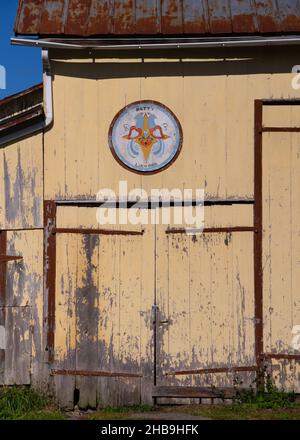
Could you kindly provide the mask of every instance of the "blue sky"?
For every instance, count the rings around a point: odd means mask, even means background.
[[[10,37],[14,35],[13,31],[13,27],[17,9],[18,0],[2,0],[0,3],[0,66],[4,66],[6,73],[6,89],[1,89],[3,82],[0,80],[0,99],[25,89],[42,81],[41,49],[36,48],[20,47],[12,46],[10,42]],[[3,68],[0,68],[0,72],[3,72]]]

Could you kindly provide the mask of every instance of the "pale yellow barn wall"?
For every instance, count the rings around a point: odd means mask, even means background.
[[[43,231],[34,231],[30,230],[24,231],[8,231],[7,236],[7,255],[23,256],[21,260],[7,262],[5,303],[6,317],[6,339],[5,362],[5,384],[27,384],[31,383],[41,387],[44,349],[44,343],[42,339],[43,315]]]
[[[300,113],[298,105],[286,105],[282,106],[264,106],[263,111],[263,123],[264,127],[300,127]]]
[[[43,226],[43,134],[37,134],[20,141],[1,148],[0,151],[0,229],[20,229],[37,228]]]
[[[266,352],[296,354],[300,354],[299,339],[300,317],[300,233],[300,199],[299,195],[300,181],[300,133],[288,133],[265,133],[263,137],[263,251],[264,289],[263,293],[264,315],[264,340]],[[300,384],[299,379],[300,363],[291,363],[273,360],[273,371],[281,386],[299,391]]]
[[[154,295],[154,229],[148,226],[143,236],[91,235],[67,234],[57,235],[56,319],[55,336],[55,367],[59,368],[136,374],[141,376],[131,378],[113,377],[86,378],[82,377],[56,377],[55,381],[57,393],[62,404],[67,407],[73,404],[74,385],[80,390],[80,406],[109,405],[140,402],[140,393],[145,401],[151,403],[151,386],[153,382],[152,364],[153,360],[152,330],[150,318]]]
[[[63,59],[61,54],[53,53],[54,126],[45,136],[45,198],[94,198],[100,188],[106,187],[118,190],[118,180],[127,180],[129,187],[158,188],[205,188],[206,197],[253,197],[253,150],[254,98],[300,97],[300,91],[292,89],[292,67],[300,60],[296,49],[285,48],[284,53],[268,49],[219,52],[200,52],[192,54],[170,55],[168,60],[145,54],[143,59],[138,55],[120,59],[112,58],[105,54],[105,59],[79,59],[71,53]],[[115,161],[108,147],[108,132],[110,124],[117,112],[127,104],[140,99],[150,99],[159,101],[168,106],[176,115],[182,124],[184,140],[182,151],[175,163],[165,171],[151,176],[141,176],[126,170]]]
[[[122,230],[139,231],[144,228],[145,224],[151,224],[153,219],[157,219],[159,223],[166,222],[173,227],[188,226],[189,215],[191,214],[192,220],[197,214],[194,207],[191,212],[189,207],[186,214],[183,208],[174,208],[181,211],[181,215],[175,214],[173,208],[168,212],[168,208],[163,208],[164,214],[162,212],[162,208],[158,208],[158,212],[155,216],[152,210],[143,209],[136,212],[136,218],[142,221],[137,224],[131,224],[130,219],[129,210],[123,208],[112,211],[113,216],[110,216],[106,208],[77,207],[71,206],[57,206],[57,228],[93,228],[97,229],[102,228],[112,230],[117,229]],[[242,226],[251,227],[253,224],[253,205],[233,205],[215,206],[205,206],[203,212],[199,210],[198,215],[204,215],[204,228],[219,227],[227,227]],[[116,220],[116,224],[101,224],[97,221],[101,219],[111,219]],[[128,219],[128,224],[122,224],[123,219]],[[177,219],[183,221],[179,224],[175,224]],[[103,216],[99,215],[102,210]]]

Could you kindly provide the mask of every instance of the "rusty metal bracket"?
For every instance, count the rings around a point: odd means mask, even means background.
[[[65,369],[58,370],[54,369],[52,370],[51,371],[51,375],[76,376],[98,377],[143,377],[141,373],[118,372],[100,371],[78,370],[63,370]]]
[[[14,256],[4,255],[0,255],[0,263],[4,263],[10,261],[21,260],[24,258],[21,256]]]
[[[242,232],[256,232],[255,228],[251,226],[247,227],[248,226],[236,226],[234,227],[220,227],[204,228],[200,233],[223,233]],[[184,228],[169,228],[164,232],[167,234],[183,234],[187,232],[188,231]]]
[[[276,353],[264,353],[263,356],[264,359],[269,360],[273,359],[282,360],[287,360],[291,361],[293,360],[298,362],[299,360],[300,362],[300,354],[294,354]]]
[[[72,234],[92,234],[113,235],[143,235],[145,231],[142,229],[141,231],[127,230],[117,230],[103,229],[81,228],[53,228],[52,233],[53,235],[58,234],[65,234],[63,233]]]
[[[186,375],[203,374],[227,373],[242,372],[258,371],[257,370],[257,366],[237,366],[233,367],[227,367],[207,368],[201,369],[187,370],[183,370],[172,372],[165,373],[166,376]]]

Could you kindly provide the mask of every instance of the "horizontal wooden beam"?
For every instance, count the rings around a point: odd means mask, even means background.
[[[246,391],[247,389],[245,388],[237,390],[238,389],[228,387],[224,388],[205,387],[179,386],[154,386],[152,392],[152,397],[179,398],[222,398],[224,399],[229,398],[233,398],[237,395],[237,391]]]

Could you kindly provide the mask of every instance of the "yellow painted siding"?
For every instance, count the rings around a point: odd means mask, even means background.
[[[300,324],[300,293],[299,289],[300,279],[300,200],[299,196],[300,180],[300,135],[296,133],[268,133],[263,135],[263,216],[264,235],[263,244],[264,292],[264,312],[265,330],[264,334],[265,346],[265,351],[271,353],[299,354],[299,348],[297,351],[292,345],[293,327]],[[282,386],[299,391],[299,364],[290,365],[285,361],[273,360],[273,371]]]
[[[102,59],[74,59],[53,61],[54,83],[54,103],[55,125],[45,136],[45,182],[46,198],[95,198],[98,189],[108,187],[118,191],[118,180],[127,180],[129,187],[158,188],[204,188],[207,198],[242,197],[253,198],[253,145],[254,99],[261,98],[300,96],[291,86],[291,69],[297,60],[297,53],[289,48],[280,67],[274,61],[274,52],[261,50],[251,51],[247,49],[227,59],[225,54],[207,55],[187,58],[159,59],[155,61],[149,58],[129,60]],[[127,104],[140,99],[158,100],[169,107],[181,122],[184,138],[183,149],[175,163],[165,171],[152,176],[141,176],[124,169],[113,157],[108,146],[108,132],[110,124],[117,112]]]
[[[233,385],[233,380],[238,374],[228,374],[226,378],[221,375],[191,375],[165,376],[165,374],[186,370],[255,365],[254,350],[254,306],[253,283],[253,242],[252,233],[247,232],[223,233],[216,233],[193,236],[181,234],[165,234],[165,228],[160,227],[157,236],[156,246],[157,252],[157,300],[159,308],[159,319],[163,323],[158,327],[162,345],[159,350],[159,384],[182,385]],[[245,382],[248,374],[239,375]]]
[[[39,383],[46,344],[42,339],[43,306],[48,307],[43,298],[43,231],[18,231],[18,229],[43,228],[43,199],[94,199],[100,188],[118,189],[119,181],[126,180],[129,188],[204,189],[206,198],[254,199],[254,99],[300,97],[300,92],[292,89],[290,72],[298,57],[295,49],[288,49],[279,67],[273,50],[248,50],[192,56],[174,53],[174,58],[88,59],[61,59],[53,54],[54,125],[50,130],[0,149],[0,229],[14,229],[8,235],[8,253],[24,255],[24,260],[7,263],[7,325],[14,326],[22,322],[22,349],[26,354],[18,369],[7,379],[7,383],[29,383],[31,371],[33,382]],[[167,225],[123,225],[117,218],[116,225],[98,225],[96,208],[65,206],[57,206],[57,228],[85,228],[142,232],[142,235],[56,234],[55,362],[51,367],[58,369],[138,374],[139,377],[54,375],[54,383],[58,399],[66,408],[74,405],[74,389],[80,390],[79,403],[81,407],[151,402],[151,390],[154,380],[154,348],[156,352],[158,385],[232,386],[237,379],[245,386],[253,382],[255,372],[203,374],[165,375],[179,370],[255,366],[253,231],[206,233],[202,235],[166,234],[167,227],[176,226],[172,216]],[[299,273],[300,171],[299,133],[263,134],[263,280],[264,350],[269,353],[299,354],[299,350],[292,347],[292,330],[300,321]],[[184,141],[182,152],[171,167],[152,176],[140,176],[125,169],[112,157],[107,140],[110,123],[118,111],[127,104],[140,99],[157,100],[168,106],[182,123]],[[253,205],[229,205],[204,207],[204,224],[206,228],[253,227]],[[300,120],[298,107],[265,107],[263,121],[264,126],[299,126]],[[299,391],[299,363],[273,360],[273,376],[281,386]],[[153,304],[158,305],[156,339],[154,343]],[[152,211],[147,211],[148,221]]]
[[[97,220],[97,210],[105,211],[106,208],[101,208],[65,206],[57,206],[57,228],[85,228],[113,230],[117,229],[121,230],[140,231],[146,227],[142,224],[120,224],[119,209],[116,209],[116,224],[110,224],[100,225]],[[217,206],[204,206],[204,225],[206,228],[217,227],[229,227],[242,226],[251,227],[253,224],[253,205],[229,205]],[[180,225],[174,223],[177,218],[172,207],[168,215],[167,208],[159,208],[156,216],[153,209],[145,210],[147,209],[139,210],[139,214],[142,211],[143,218],[150,224],[152,218],[157,217],[160,221],[169,219],[168,226],[175,227],[186,226],[185,215],[182,210],[182,221]],[[128,216],[128,209],[121,208],[122,211],[121,218]],[[194,207],[191,212],[194,217],[196,215]],[[164,215],[161,211],[165,210]]]
[[[31,383],[37,386],[41,385],[42,370],[44,360],[43,321],[43,231],[12,231],[7,233],[7,249],[8,255],[14,255],[23,256],[22,260],[7,262],[5,303],[5,312],[6,342],[4,384],[27,384]]]
[[[142,236],[135,236],[58,234],[57,241],[56,313],[55,346],[55,368],[59,369],[91,371],[102,371],[108,373],[135,374],[139,377],[101,377],[59,376],[55,378],[57,394],[64,406],[72,406],[74,386],[80,390],[80,407],[113,404],[137,403],[142,393],[145,401],[151,402],[151,385],[153,381],[152,358],[153,360],[152,331],[150,315],[153,302],[154,272],[154,245],[153,230],[149,227]]]
[[[18,229],[37,228],[43,226],[43,134],[38,134],[15,143],[0,149],[0,229]]]

